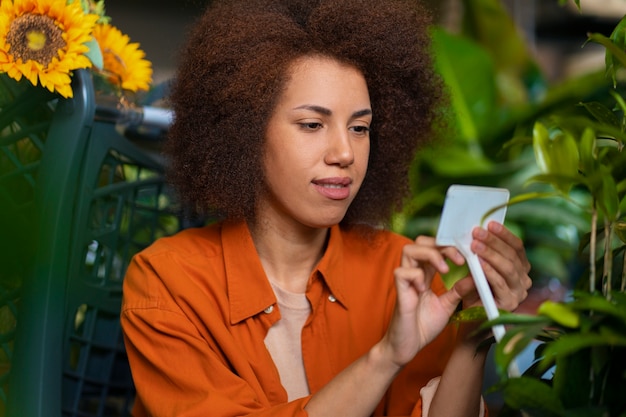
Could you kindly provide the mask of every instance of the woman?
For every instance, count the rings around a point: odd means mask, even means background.
[[[448,272],[446,258],[459,265],[465,261],[455,248],[439,248],[429,236],[412,241],[381,228],[406,195],[408,168],[416,147],[432,135],[442,101],[441,85],[431,68],[427,30],[429,21],[423,9],[409,1],[347,0],[343,1],[215,0],[191,32],[171,97],[176,117],[166,149],[171,161],[170,177],[182,200],[201,213],[219,214],[222,221],[160,240],[134,258],[125,279],[122,321],[128,354],[137,390],[135,416],[355,416],[384,415],[478,416],[484,413],[480,390],[486,353],[468,325],[457,328],[446,324],[459,304],[466,308],[481,303],[470,276],[446,290],[439,275]],[[513,309],[523,300],[530,285],[529,266],[521,242],[501,225],[493,223],[486,229],[474,229],[472,248],[479,256],[500,308]]]

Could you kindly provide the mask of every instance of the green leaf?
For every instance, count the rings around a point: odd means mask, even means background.
[[[550,161],[550,151],[549,147],[550,141],[549,133],[546,127],[540,121],[534,124],[533,135],[533,146],[535,154],[536,162],[541,172],[550,173],[551,168]]]
[[[552,198],[560,196],[560,194],[553,192],[531,192],[529,193],[521,194],[511,198],[509,201],[509,206],[512,205],[533,200],[541,199]]]
[[[580,168],[584,175],[589,175],[595,171],[597,154],[596,141],[596,135],[594,130],[587,127],[583,132],[579,145],[580,159]]]
[[[573,354],[579,350],[595,346],[626,346],[626,337],[607,328],[602,328],[600,333],[574,333],[566,334],[554,341],[547,344],[541,364],[543,364],[546,369],[552,361],[557,358]]]
[[[487,321],[487,316],[485,310],[482,306],[473,307],[467,308],[457,312],[451,317],[450,322],[453,323],[469,322],[476,321]]]
[[[580,323],[580,317],[578,313],[570,308],[567,304],[555,302],[550,300],[546,300],[540,305],[537,311],[538,314],[548,317],[564,327],[573,328],[579,327]]]
[[[620,109],[623,114],[626,114],[626,102],[622,96],[614,90],[610,90],[609,93],[615,100],[618,108]],[[622,118],[622,123],[624,122]],[[623,130],[623,126],[622,124],[622,128]]]
[[[533,131],[533,147],[537,163],[540,169],[543,173],[569,177],[574,177],[578,174],[579,158],[578,147],[573,137],[569,132],[557,131],[552,136],[546,127],[540,122],[536,122]],[[555,183],[554,186],[561,191],[567,192],[572,184]]]
[[[509,207],[513,205],[538,199],[556,197],[560,195],[553,192],[532,192],[513,197],[504,205],[494,207],[484,214],[481,220],[481,224],[488,217],[493,213],[499,210],[503,207]]]
[[[534,416],[561,416],[564,411],[563,405],[553,389],[545,383],[537,379],[521,376],[523,377],[509,379],[504,386],[503,391],[505,403],[515,409],[527,411]],[[544,412],[536,414],[532,411],[539,412]]]
[[[496,371],[500,378],[507,379],[511,364],[517,356],[527,348],[530,343],[534,341],[537,335],[542,332],[545,323],[540,323],[527,326],[514,327],[508,330],[496,346],[494,356]]]
[[[624,51],[626,48],[626,17],[623,17],[615,27],[610,36],[611,43],[617,48],[618,51]],[[607,69],[611,74],[614,82],[616,81],[618,68],[625,66],[624,60],[617,57],[619,62],[615,62],[616,57],[612,50],[607,49],[605,56],[605,65]]]
[[[89,41],[84,44],[90,49],[85,53],[85,54],[97,69],[102,70],[104,66],[103,57],[102,52],[99,45],[97,41],[92,37]]]
[[[601,123],[611,125],[619,129],[621,125],[620,121],[613,111],[612,111],[607,107],[603,104],[598,102],[581,103],[581,105],[595,118]]]
[[[597,199],[601,209],[609,221],[615,221],[619,213],[619,198],[615,181],[609,170],[605,168],[602,176],[601,188],[598,191]]]
[[[603,45],[606,49],[606,53],[605,58],[607,69],[611,72],[615,87],[617,84],[616,72],[618,68],[626,66],[626,53],[609,38],[599,33],[588,34],[588,40]],[[624,21],[623,19],[615,30],[621,30],[620,26],[622,26]]]
[[[574,176],[578,173],[579,157],[578,147],[576,142],[572,135],[566,132],[553,136],[551,143],[551,159],[552,173],[563,175],[569,175]]]
[[[616,330],[608,326],[602,326],[600,329],[600,334],[604,339],[606,343],[604,344],[611,346],[619,346],[626,347],[626,335],[622,331],[622,329]]]
[[[496,80],[500,101],[506,105],[510,105],[526,103],[545,89],[546,83],[537,64],[529,50],[526,40],[521,34],[514,20],[500,0],[464,0],[462,28],[463,34],[473,39],[488,51],[495,65]]]
[[[588,351],[579,351],[569,356],[565,356],[557,358],[553,379],[553,388],[563,403],[567,409],[579,407],[586,405],[590,395],[591,386],[590,379],[590,373],[591,359]]]
[[[466,177],[469,175],[484,175],[493,173],[494,169],[494,164],[479,152],[477,154],[472,152],[465,146],[449,146],[425,152],[419,157],[439,175],[446,177]]]
[[[559,0],[559,5],[562,6],[566,5],[568,1],[569,0]],[[574,1],[580,12],[580,0],[574,0]]]
[[[525,185],[527,186],[534,183],[546,183],[551,185],[560,192],[559,197],[565,198],[568,192],[574,185],[581,184],[587,184],[588,181],[583,177],[577,174],[573,176],[569,176],[556,174],[539,174],[531,177],[526,180]]]
[[[482,47],[469,39],[451,34],[442,29],[436,29],[432,36],[435,55],[435,65],[437,70],[441,75],[449,91],[453,113],[456,117],[457,125],[463,140],[468,143],[477,143],[481,137],[480,133],[493,127],[493,119],[495,111],[496,99],[495,76],[492,59]]]
[[[586,292],[578,291],[574,293],[574,300],[568,303],[571,308],[580,311],[593,311],[595,315],[596,313],[606,314],[618,318],[626,324],[626,305],[619,305],[617,299],[613,299],[612,301],[607,300],[603,295],[597,293],[593,294],[590,294]]]
[[[612,357],[615,352],[612,347],[606,346],[597,346],[587,350],[580,352],[589,352],[590,362],[588,369],[592,370],[595,375],[601,375],[606,368],[611,366]]]

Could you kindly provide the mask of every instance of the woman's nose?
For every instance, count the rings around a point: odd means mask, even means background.
[[[328,147],[325,158],[325,162],[330,165],[338,165],[342,167],[351,165],[354,161],[354,152],[349,134],[349,132],[337,129],[332,132],[329,132]]]

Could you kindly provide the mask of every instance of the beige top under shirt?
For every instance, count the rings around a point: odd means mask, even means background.
[[[284,290],[274,283],[270,281],[277,298],[277,303],[282,317],[269,329],[264,342],[279,372],[281,383],[287,392],[289,401],[304,397],[310,394],[303,362],[301,340],[302,329],[311,311],[311,307],[304,293],[293,293]]]

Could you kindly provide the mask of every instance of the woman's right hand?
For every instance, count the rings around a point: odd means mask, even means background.
[[[401,264],[394,272],[397,295],[397,300],[394,313],[385,337],[381,341],[381,346],[386,358],[400,368],[410,361],[421,349],[432,341],[444,328],[448,323],[450,317],[456,309],[464,294],[460,294],[455,287],[444,293],[439,295],[432,291],[431,286],[433,278],[437,272],[441,274],[448,272],[449,268],[445,261],[446,257],[459,266],[466,262],[459,251],[453,247],[436,247],[434,237],[419,236],[413,244],[406,245],[403,249]]]

